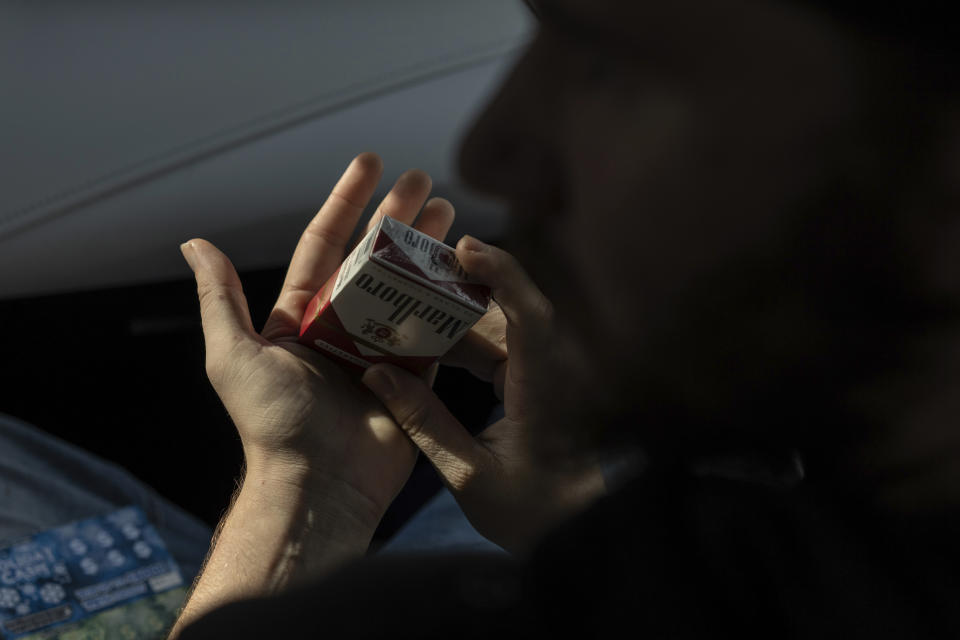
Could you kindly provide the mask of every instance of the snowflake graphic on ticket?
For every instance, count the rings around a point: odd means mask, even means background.
[[[162,637],[183,601],[186,589],[178,567],[155,530],[139,507],[127,507],[113,513],[74,522],[21,539],[0,550],[0,638],[32,640],[81,637],[112,637],[115,631],[126,637]]]

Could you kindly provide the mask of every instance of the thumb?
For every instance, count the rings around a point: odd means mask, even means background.
[[[455,492],[463,490],[478,470],[483,451],[464,426],[460,424],[423,380],[395,366],[383,364],[378,364],[367,369],[362,378],[363,383],[371,390],[391,413],[398,425],[431,462],[449,488]]]
[[[204,336],[209,360],[210,356],[217,358],[227,353],[237,342],[256,336],[239,277],[228,257],[206,240],[195,239],[181,245],[181,250],[196,278]]]

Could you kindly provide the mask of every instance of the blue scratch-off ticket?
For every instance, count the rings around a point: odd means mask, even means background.
[[[107,610],[181,587],[183,580],[177,566],[155,530],[138,507],[128,507],[105,516],[90,518],[38,533],[0,550],[0,635],[6,639],[23,638],[34,633],[44,637],[52,636],[55,629],[74,628],[77,623],[98,615]]]

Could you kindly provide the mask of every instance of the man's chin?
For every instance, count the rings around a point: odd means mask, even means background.
[[[504,249],[514,256],[544,295],[556,306],[564,306],[568,297],[575,296],[578,289],[578,283],[573,271],[568,264],[563,248],[555,239],[556,235],[549,221],[550,217],[526,212],[516,213],[512,212],[504,238]],[[548,222],[537,222],[542,219]]]
[[[586,348],[567,334],[559,332],[552,342],[554,348],[537,364],[536,375],[532,377],[530,392],[530,407],[536,407],[532,427],[535,446],[539,456],[544,462],[561,465],[582,459],[585,455],[590,456],[600,448],[606,431],[619,408],[610,406],[609,402],[611,389],[605,389],[600,385],[617,382],[597,371],[597,364],[589,359]]]
[[[597,316],[590,311],[588,291],[549,224],[538,222],[538,216],[525,211],[511,216],[504,246],[520,263],[538,288],[552,303],[554,310],[554,325],[550,328],[550,349],[537,364],[531,406],[536,407],[535,441],[545,458],[560,463],[565,456],[581,454],[598,446],[611,421],[622,411],[621,402],[612,402],[623,397],[621,390],[613,388],[619,383],[615,370],[604,370],[601,353],[590,344],[603,329],[597,325]]]

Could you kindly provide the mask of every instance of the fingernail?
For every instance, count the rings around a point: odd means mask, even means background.
[[[362,382],[369,388],[380,398],[388,398],[396,391],[396,383],[390,374],[380,368],[368,368],[362,377]]]
[[[197,258],[195,249],[192,243],[189,241],[180,245],[181,252],[192,271],[196,272],[197,266]]]
[[[457,245],[467,251],[474,252],[481,252],[486,251],[487,245],[474,237],[469,235],[464,235]]]

